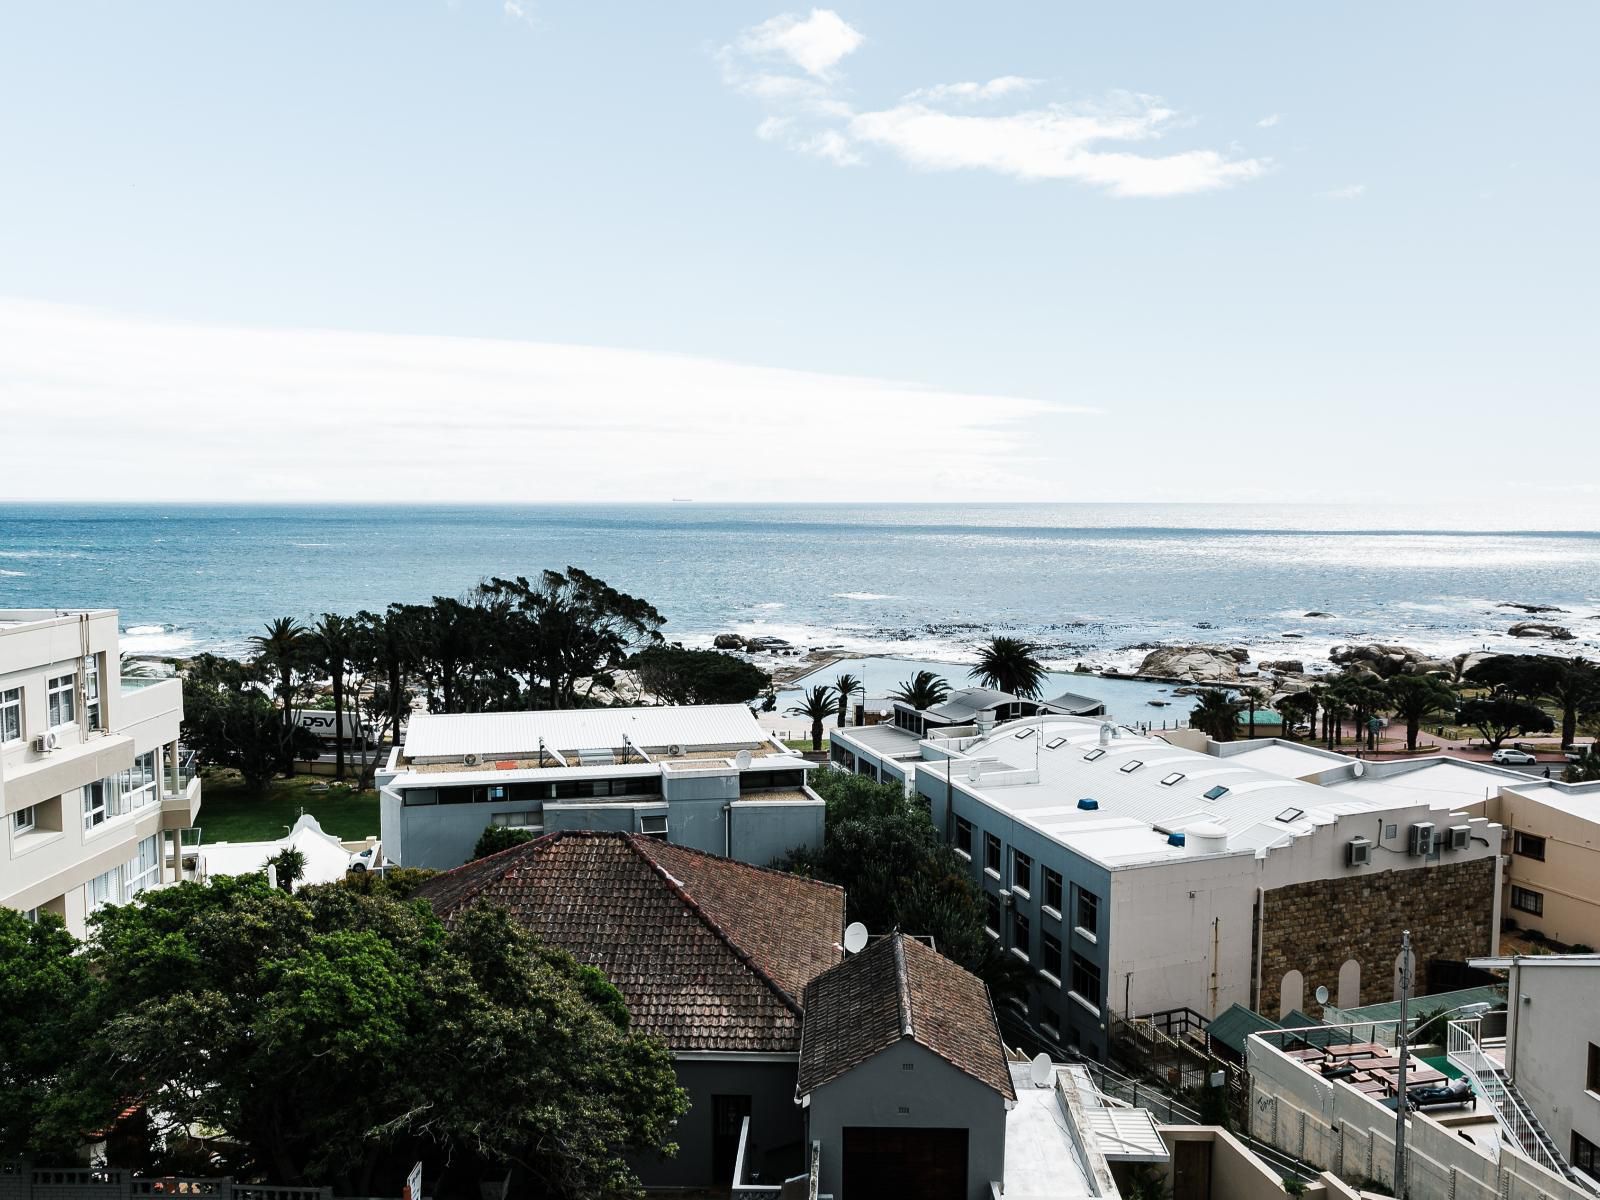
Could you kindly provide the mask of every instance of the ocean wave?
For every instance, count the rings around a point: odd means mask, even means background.
[[[868,592],[842,592],[832,594],[833,598],[862,601],[870,601],[896,599],[893,595]]]
[[[126,627],[122,632],[124,637],[131,636],[147,636],[165,633],[175,630],[175,626],[168,624],[144,624]]]
[[[332,546],[332,543],[316,542],[290,542],[289,545],[299,548],[328,548]]]
[[[766,602],[755,604],[753,607],[757,609],[766,610],[774,610],[786,607],[785,603],[781,602]]]
[[[29,573],[21,571],[6,569],[0,569],[0,577],[6,577],[17,578],[26,577]]]

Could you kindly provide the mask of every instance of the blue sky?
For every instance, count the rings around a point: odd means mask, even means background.
[[[116,428],[103,450],[124,454],[144,436],[178,454],[232,456],[229,469],[173,473],[163,497],[667,498],[1451,500],[1493,487],[1511,503],[1595,503],[1598,138],[1595,5],[982,5],[580,4],[479,0],[249,5],[19,3],[0,8],[0,413],[14,434],[0,450],[0,496],[127,495],[115,472],[66,487],[47,464],[81,434],[30,414],[63,403]],[[346,462],[271,427],[296,421],[344,438],[373,435],[390,466]],[[658,460],[644,473],[617,470],[618,450]],[[411,432],[389,443],[375,429],[392,410]],[[418,449],[435,420],[450,434]]]

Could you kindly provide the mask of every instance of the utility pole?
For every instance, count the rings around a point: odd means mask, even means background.
[[[1393,1179],[1396,1197],[1406,1197],[1406,1135],[1408,1040],[1407,1036],[1409,991],[1411,986],[1411,954],[1410,931],[1406,929],[1403,934],[1400,967],[1400,1015],[1397,1029],[1398,1037],[1399,1062],[1397,1076],[1395,1149]]]

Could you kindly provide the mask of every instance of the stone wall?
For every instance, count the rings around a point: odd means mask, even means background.
[[[1298,969],[1304,976],[1304,1006],[1315,1016],[1315,988],[1326,985],[1331,998],[1339,998],[1339,969],[1349,959],[1361,963],[1360,1004],[1394,1000],[1394,972],[1403,930],[1410,928],[1417,969],[1413,994],[1427,994],[1427,964],[1430,959],[1462,960],[1491,953],[1497,858],[1491,855],[1471,861],[1363,873],[1290,885],[1265,892],[1260,947],[1260,993],[1257,1010],[1277,1018],[1281,981],[1286,973]]]

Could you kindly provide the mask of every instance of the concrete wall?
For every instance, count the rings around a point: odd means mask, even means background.
[[[730,812],[732,857],[756,865],[768,865],[797,848],[820,850],[824,836],[826,808],[820,797],[799,801],[769,802],[750,797],[733,805]]]
[[[1266,891],[1263,902],[1260,962],[1263,1012],[1276,1017],[1280,981],[1291,969],[1302,972],[1305,1002],[1320,984],[1337,997],[1342,966],[1352,959],[1360,964],[1360,1004],[1395,999],[1395,966],[1403,930],[1410,929],[1418,972],[1418,995],[1429,991],[1426,969],[1429,958],[1464,960],[1483,954],[1497,939],[1492,902],[1498,891],[1498,859],[1482,856],[1464,861],[1442,862],[1424,869],[1382,870],[1296,883]]]
[[[1204,1144],[1207,1148],[1210,1166],[1208,1200],[1271,1200],[1288,1195],[1280,1175],[1227,1131],[1215,1126],[1169,1126],[1160,1127],[1159,1132],[1175,1159],[1181,1154],[1180,1145]],[[1301,1197],[1321,1197],[1327,1200],[1359,1200],[1359,1193],[1336,1177],[1324,1171],[1322,1176],[1306,1185]],[[1171,1188],[1176,1160],[1162,1165],[1160,1172]]]
[[[1393,1190],[1394,1112],[1345,1085],[1324,1080],[1315,1072],[1270,1049],[1258,1035],[1247,1040],[1247,1059],[1251,1084],[1249,1132],[1257,1138],[1351,1183],[1372,1178]],[[1427,1115],[1415,1114],[1407,1122],[1409,1196],[1414,1200],[1590,1200],[1587,1193],[1518,1154],[1506,1150],[1494,1155]]]
[[[673,1136],[680,1149],[675,1158],[644,1154],[630,1159],[646,1187],[728,1188],[732,1180],[713,1176],[713,1095],[749,1096],[751,1100],[751,1132],[748,1152],[754,1161],[770,1159],[778,1172],[789,1162],[800,1163],[805,1121],[794,1095],[797,1066],[797,1055],[778,1061],[699,1060],[677,1059],[678,1083],[689,1093],[690,1109],[678,1123]]]
[[[1600,1044],[1600,962],[1589,965],[1546,965],[1541,963],[1513,968],[1508,1008],[1507,1067],[1514,1084],[1534,1116],[1543,1124],[1561,1154],[1569,1155],[1573,1130],[1595,1145],[1600,1145],[1600,1095],[1587,1088],[1588,1047]]]
[[[877,1198],[848,1196],[842,1191],[843,1131],[846,1127],[906,1128],[962,1128],[968,1130],[968,1197],[972,1200],[990,1200],[990,1183],[1004,1180],[1006,1100],[998,1093],[906,1038],[812,1093],[807,1113],[808,1138],[822,1143],[821,1193],[831,1193],[839,1200],[873,1200]]]

